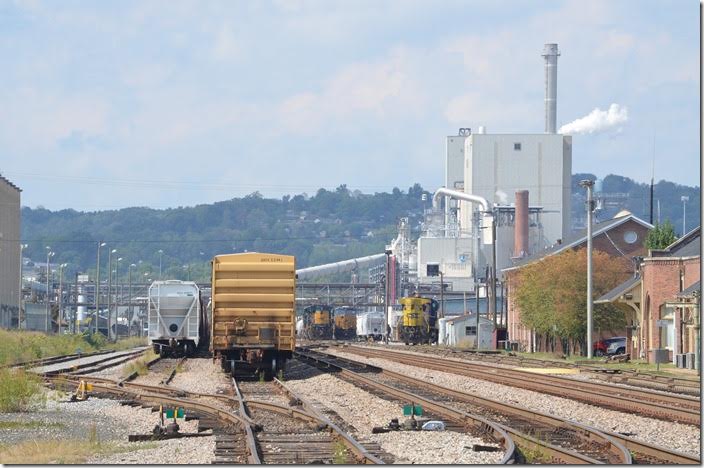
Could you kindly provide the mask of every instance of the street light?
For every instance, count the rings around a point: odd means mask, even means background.
[[[97,254],[96,274],[96,278],[95,285],[96,283],[95,296],[95,328],[94,332],[98,333],[99,302],[100,290],[100,251],[101,247],[107,246],[105,242],[98,241]]]
[[[384,306],[384,312],[385,322],[383,331],[384,333],[384,341],[388,346],[389,340],[389,319],[388,315],[389,301],[389,296],[388,292],[389,286],[389,259],[392,251],[386,248],[385,253],[385,270],[384,274],[385,278]]]
[[[592,359],[592,327],[593,329],[592,316],[593,301],[592,294],[592,215],[594,207],[592,192],[594,181],[586,179],[579,182],[580,186],[587,189],[587,344],[587,357]]]
[[[21,327],[21,320],[22,300],[23,278],[23,250],[29,246],[26,244],[20,244],[20,264],[19,285],[18,308],[18,329],[22,328]]]
[[[133,319],[132,293],[131,269],[138,266],[133,263],[128,266],[128,312],[127,310],[128,318],[127,322],[128,328],[128,337],[132,336],[131,335],[131,323]]]
[[[110,326],[110,321],[112,316],[111,312],[112,298],[112,271],[111,258],[112,254],[117,252],[116,248],[109,250],[108,274],[108,299],[107,322],[107,336],[109,340],[111,335]]]
[[[60,271],[59,280],[60,278],[59,287],[59,296],[58,302],[59,300],[58,323],[58,334],[61,335],[62,310],[63,304],[63,269],[69,264],[65,263],[61,263],[59,271]]]
[[[46,275],[46,308],[45,329],[46,333],[49,333],[50,315],[50,291],[49,287],[50,271],[50,258],[56,254],[50,250],[52,249],[47,245]]]
[[[160,249],[158,252],[159,254],[159,278],[161,281],[162,277],[162,262],[163,250]]]
[[[680,197],[683,205],[683,222],[682,235],[683,237],[686,233],[686,204],[689,200],[689,196],[684,195]]]

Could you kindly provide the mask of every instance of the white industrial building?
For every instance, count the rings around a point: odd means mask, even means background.
[[[571,233],[571,195],[572,137],[555,133],[556,123],[556,89],[558,49],[556,44],[546,44],[543,54],[545,61],[545,133],[520,134],[510,133],[490,134],[482,126],[474,133],[468,128],[461,128],[457,135],[445,137],[445,188],[483,199],[490,208],[482,208],[482,204],[446,197],[444,209],[428,215],[423,232],[417,243],[417,279],[422,283],[438,281],[434,274],[437,269],[443,272],[444,279],[453,291],[472,291],[478,278],[484,278],[486,266],[491,264],[491,217],[478,211],[490,210],[496,220],[496,271],[511,265],[511,258],[531,253],[549,246],[563,239]],[[515,252],[514,237],[516,212],[513,200],[516,192],[528,191],[530,205],[527,209],[528,226],[522,252]],[[477,226],[481,226],[481,232],[477,232]]]

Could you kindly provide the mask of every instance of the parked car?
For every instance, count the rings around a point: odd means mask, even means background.
[[[626,337],[613,337],[607,339],[601,340],[595,343],[593,347],[593,354],[596,356],[603,356],[609,354],[621,354],[619,353],[609,353],[609,346],[613,343],[622,343],[623,348],[623,352],[625,352],[625,345]],[[619,348],[617,348],[613,351],[615,351]]]
[[[606,355],[616,355],[625,354],[626,350],[626,337],[622,337],[617,340],[613,341],[608,345]]]

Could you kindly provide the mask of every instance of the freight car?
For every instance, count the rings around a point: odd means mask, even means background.
[[[224,369],[233,374],[251,375],[258,374],[270,378],[284,368],[285,363],[292,355],[295,345],[295,260],[293,256],[265,253],[245,253],[214,256],[212,263],[212,306],[211,349],[214,359],[220,359]]]
[[[304,335],[307,339],[314,340],[328,340],[333,338],[332,306],[324,305],[312,305],[305,308],[303,318],[304,322],[303,326],[304,330]]]
[[[412,344],[430,343],[437,342],[438,333],[437,324],[437,312],[440,304],[434,299],[420,297],[417,293],[412,297],[405,297],[398,300],[402,306],[402,314],[398,323],[398,333],[399,339],[407,345]]]
[[[356,334],[358,339],[367,341],[370,340],[379,341],[383,339],[385,326],[384,321],[384,312],[366,312],[357,316],[356,321]]]
[[[207,333],[206,318],[203,309],[200,291],[196,283],[176,280],[154,281],[149,288],[148,295],[148,335],[149,341],[155,352],[163,356],[170,354],[178,354],[191,355],[203,340],[203,335]]]
[[[355,338],[356,334],[356,312],[354,308],[347,306],[337,307],[334,310],[334,325],[333,338],[337,340],[350,340]]]

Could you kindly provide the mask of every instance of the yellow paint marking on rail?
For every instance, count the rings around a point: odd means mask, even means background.
[[[580,374],[580,369],[560,368],[516,368],[514,369],[532,373],[543,374]]]

